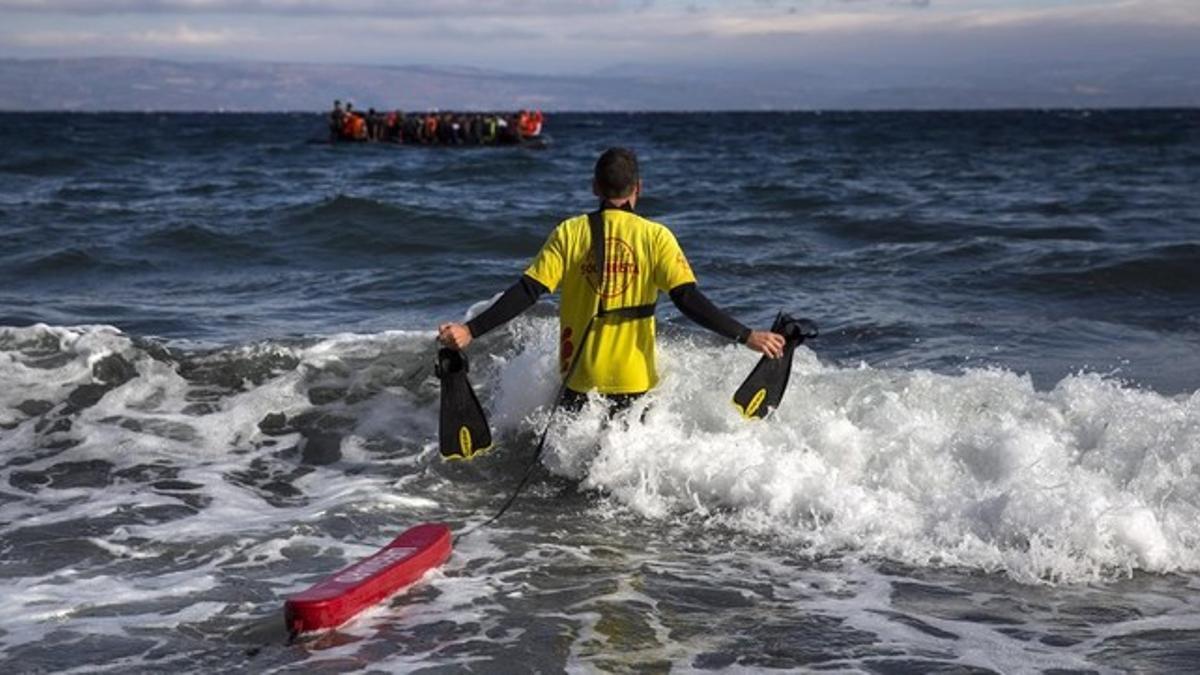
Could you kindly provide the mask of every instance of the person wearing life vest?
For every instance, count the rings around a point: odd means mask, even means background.
[[[497,133],[495,141],[498,144],[506,144],[512,142],[516,142],[516,133],[511,127],[508,117],[504,115],[496,115]]]
[[[498,126],[496,116],[488,114],[482,119],[482,125],[481,142],[487,146],[496,142]]]
[[[482,144],[482,115],[475,113],[466,116],[466,122],[465,126],[466,130],[466,143],[473,145],[478,145]]]
[[[385,120],[384,129],[383,140],[398,143],[402,142],[401,121],[402,117],[402,113],[396,109],[387,113]]]
[[[455,133],[453,122],[453,116],[449,113],[443,113],[438,121],[437,132],[437,142],[443,145],[450,145],[454,143]]]
[[[666,292],[682,314],[701,326],[773,359],[782,356],[785,337],[773,332],[752,330],[722,312],[700,291],[693,272],[673,233],[665,226],[640,215],[635,210],[643,189],[635,153],[623,148],[609,148],[596,162],[592,191],[601,200],[597,211],[564,220],[556,227],[520,279],[483,312],[466,323],[444,323],[438,326],[438,341],[459,350],[532,306],[542,294],[562,288],[559,318],[559,376],[566,379],[562,404],[569,409],[581,407],[589,392],[597,392],[618,408],[657,385],[654,306],[659,292]],[[598,256],[592,245],[594,232],[603,232],[604,250]],[[604,260],[603,270],[596,268],[597,260]]]
[[[375,142],[380,140],[382,136],[382,129],[384,120],[382,115],[373,108],[369,108],[365,119],[366,125],[366,140]]]
[[[519,115],[513,114],[502,118],[499,140],[501,144],[515,144],[520,142],[521,138],[519,126]]]
[[[522,110],[518,116],[518,126],[520,133],[523,138],[531,138],[540,135],[542,127],[543,117],[540,111],[533,112]]]
[[[438,135],[439,120],[437,115],[433,113],[428,113],[424,121],[422,143],[427,144],[433,143],[437,141]]]
[[[329,115],[330,142],[335,142],[340,139],[343,124],[344,112],[342,108],[342,104],[340,100],[335,100],[332,110]]]
[[[402,115],[402,141],[406,143],[420,143],[421,132],[423,125],[423,117],[417,114]]]
[[[356,119],[358,118],[357,113],[353,111],[352,104],[347,104],[345,112],[343,116],[343,122],[341,136],[342,140],[355,140]]]
[[[352,118],[354,117],[353,104],[348,101],[340,118],[341,124],[339,131],[339,140],[346,141],[353,139],[353,131]]]

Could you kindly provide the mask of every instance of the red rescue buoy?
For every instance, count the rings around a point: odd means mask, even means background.
[[[338,627],[364,610],[416,581],[429,570],[441,565],[451,554],[452,538],[450,529],[442,524],[425,523],[407,530],[378,552],[341,570],[304,591],[289,597],[285,604],[285,621],[291,635]]]

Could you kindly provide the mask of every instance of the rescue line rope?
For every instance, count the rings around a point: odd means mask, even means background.
[[[557,392],[556,398],[542,431],[534,454],[516,488],[496,513],[486,520],[459,534],[456,538],[462,537],[497,521],[513,504],[524,489],[540,461],[555,414],[561,406],[567,388],[567,384],[579,363],[583,347],[598,315],[593,315],[586,326],[581,338],[579,346]]]

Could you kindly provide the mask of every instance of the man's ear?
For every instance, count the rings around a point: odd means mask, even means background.
[[[635,186],[634,194],[638,196],[642,195],[643,187],[643,181],[639,178]]]
[[[597,197],[603,197],[601,192],[597,180],[593,178],[592,184],[592,188],[593,194]]]

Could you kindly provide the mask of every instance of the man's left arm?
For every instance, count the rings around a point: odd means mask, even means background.
[[[785,338],[769,331],[753,331],[718,308],[701,292],[686,257],[674,236],[664,228],[657,249],[656,283],[667,292],[673,303],[686,317],[705,328],[745,345],[753,350],[774,358],[782,356]]]
[[[681,284],[670,290],[669,297],[682,314],[699,325],[729,339],[745,344],[751,333],[751,329],[740,323],[718,308],[701,292],[695,282]]]
[[[669,296],[677,308],[687,317],[698,324],[723,336],[745,345],[752,350],[773,358],[782,356],[785,343],[784,336],[768,331],[755,331],[745,326],[715,306],[699,289],[695,282],[682,284],[670,290]]]

